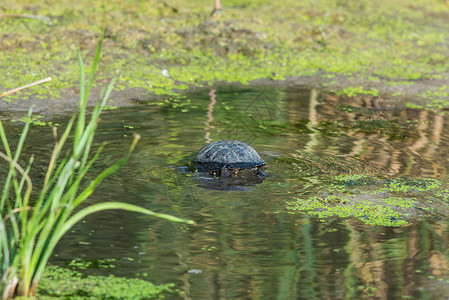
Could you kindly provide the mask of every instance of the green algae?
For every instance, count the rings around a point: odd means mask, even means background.
[[[378,178],[371,176],[357,174],[353,175],[339,175],[332,178],[322,195],[305,198],[297,198],[287,204],[286,211],[306,213],[322,219],[331,218],[338,218],[346,220],[357,219],[365,224],[397,227],[407,225],[413,220],[430,214],[447,215],[449,207],[449,190],[442,188],[442,182],[433,178],[413,178],[403,177],[391,179]]]
[[[30,118],[26,117],[22,117],[18,119],[11,119],[11,122],[17,122],[26,123],[28,120],[32,126],[56,126],[56,127],[61,125],[59,123],[55,123],[51,121],[44,121],[44,119],[45,117],[41,115],[34,115],[34,116]]]
[[[94,260],[88,261],[79,259],[75,259],[70,262],[69,262],[68,266],[72,269],[77,269],[82,270],[92,268],[114,268],[116,267],[115,262],[116,264],[116,259],[104,259]]]
[[[355,218],[366,224],[372,225],[391,226],[399,226],[406,225],[407,222],[404,215],[396,211],[390,207],[372,203],[368,201],[364,201],[351,205],[347,205],[345,200],[342,205],[330,206],[323,204],[318,198],[313,197],[301,201],[301,205],[296,202],[293,204],[296,206],[288,206],[287,210],[305,212],[311,215],[317,216],[319,218],[339,217],[340,218]]]
[[[37,20],[2,18],[0,40],[1,89],[6,90],[52,75],[53,80],[50,84],[33,88],[23,93],[5,97],[6,101],[30,97],[46,99],[57,99],[63,91],[76,85],[77,79],[76,60],[69,55],[77,47],[81,48],[83,55],[92,53],[97,35],[103,28],[107,28],[103,55],[98,82],[119,74],[115,89],[141,88],[159,99],[184,102],[183,91],[193,86],[202,87],[218,82],[238,82],[246,84],[260,78],[282,80],[290,76],[296,77],[321,73],[329,79],[336,75],[345,75],[349,78],[366,77],[368,82],[376,82],[381,78],[409,83],[420,78],[446,78],[449,70],[448,42],[444,33],[449,30],[449,7],[441,1],[415,1],[412,5],[404,0],[372,2],[366,1],[316,1],[302,2],[290,1],[274,2],[265,0],[227,2],[219,20],[209,18],[211,7],[200,0],[188,1],[172,0],[170,4],[160,1],[77,1],[69,0],[44,2],[28,1],[5,1],[2,6],[3,13],[32,14],[51,17],[51,24]],[[357,85],[353,87],[335,91],[349,95],[378,95],[378,89]]]
[[[401,177],[391,180],[387,180],[386,184],[390,192],[397,192],[406,194],[412,192],[422,192],[434,189],[441,185],[441,181],[431,178],[424,178],[414,179],[405,177]]]
[[[379,91],[375,89],[372,88],[367,90],[362,86],[357,86],[353,87],[347,87],[336,93],[338,95],[345,95],[349,97],[353,97],[357,95],[366,95],[377,96],[379,95]]]
[[[426,110],[427,109],[439,110],[449,106],[449,86],[445,85],[442,85],[433,90],[428,90],[421,94],[421,97],[427,100],[426,106]]]
[[[55,266],[48,266],[45,271],[41,279],[41,283],[38,287],[36,298],[41,299],[140,299],[163,299],[181,293],[175,287],[174,283],[156,285],[144,280],[135,278],[133,279],[117,277],[112,275],[106,276],[97,276],[91,275],[84,277],[79,272]]]
[[[441,189],[433,194],[433,195],[427,197],[427,201],[432,202],[432,203],[435,201],[441,201],[445,203],[449,203],[449,190],[447,189]]]

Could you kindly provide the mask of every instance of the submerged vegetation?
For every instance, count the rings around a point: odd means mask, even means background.
[[[9,167],[0,198],[0,212],[2,217],[0,221],[0,275],[1,279],[0,290],[3,300],[18,296],[31,296],[35,294],[43,272],[54,249],[64,234],[85,217],[99,211],[111,209],[122,209],[158,217],[175,222],[194,223],[187,220],[164,214],[159,214],[145,208],[122,202],[106,202],[83,206],[85,201],[104,178],[113,173],[126,163],[139,140],[139,136],[135,136],[126,156],[113,165],[101,172],[87,184],[83,184],[89,171],[102,152],[103,145],[92,155],[90,151],[101,113],[111,92],[114,81],[104,90],[104,95],[92,111],[90,119],[86,120],[88,98],[101,52],[101,38],[96,51],[88,81],[85,82],[84,69],[80,53],[77,54],[80,70],[80,93],[79,112],[77,118],[72,118],[58,140],[56,127],[53,133],[56,141],[43,184],[37,192],[33,191],[34,186],[29,174],[34,159],[32,155],[24,167],[21,154],[31,121],[31,108],[18,144],[14,148],[9,143],[3,126],[0,121],[0,135],[4,150],[0,155]],[[71,135],[73,137],[73,147],[70,152],[65,145]]]
[[[247,84],[257,79],[282,80],[288,78],[303,78],[297,83],[308,83],[306,76],[312,76],[330,90],[349,95],[363,94],[374,95],[389,93],[401,96],[413,96],[419,91],[422,101],[428,101],[428,95],[432,95],[432,109],[447,106],[447,96],[431,94],[442,89],[449,74],[449,42],[445,33],[449,31],[449,6],[446,1],[437,0],[425,1],[386,0],[376,1],[297,1],[239,0],[225,1],[223,14],[218,19],[209,17],[213,4],[198,0],[186,2],[181,0],[163,1],[78,1],[68,0],[43,3],[31,0],[3,2],[0,8],[4,15],[0,20],[0,65],[3,70],[0,83],[2,89],[10,89],[22,82],[31,82],[37,77],[55,76],[50,88],[39,86],[19,96],[43,99],[55,99],[77,83],[77,64],[68,53],[72,53],[76,45],[80,45],[82,53],[86,55],[93,52],[98,29],[107,27],[104,57],[105,64],[100,69],[98,82],[119,71],[116,89],[138,88],[154,96],[138,96],[145,100],[155,96],[163,100],[184,102],[183,91],[193,86],[200,87],[222,81]],[[7,14],[31,14],[46,18],[35,19],[8,18]],[[5,100],[12,100],[20,95],[13,95]]]

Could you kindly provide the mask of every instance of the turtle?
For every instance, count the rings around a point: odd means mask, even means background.
[[[234,140],[219,140],[221,141],[212,142],[202,147],[191,163],[195,171],[202,172],[208,172],[221,176],[228,176],[230,173],[235,175],[242,171],[249,170],[257,174],[264,170],[266,163],[252,147],[246,143]]]

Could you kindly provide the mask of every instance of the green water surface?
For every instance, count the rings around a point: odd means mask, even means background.
[[[197,226],[180,225],[127,212],[113,211],[92,215],[64,237],[53,255],[51,263],[79,271],[85,275],[110,275],[148,280],[156,284],[174,283],[183,294],[170,294],[169,299],[404,299],[440,298],[449,293],[449,279],[447,202],[449,193],[445,186],[448,163],[448,118],[445,114],[393,106],[373,96],[344,99],[314,90],[298,89],[240,89],[224,87],[187,95],[192,104],[184,108],[146,105],[104,112],[97,137],[97,146],[103,141],[109,141],[94,171],[98,172],[121,157],[131,142],[133,131],[143,136],[130,162],[118,172],[106,180],[90,199],[90,203],[106,201],[123,201],[140,205],[154,210],[196,220]],[[267,163],[267,176],[262,184],[226,190],[214,189],[185,170],[188,163],[204,144],[223,139],[236,139],[251,144]],[[36,177],[45,167],[43,163],[49,156],[52,142],[51,129],[34,127],[30,135],[27,152],[37,154]]]

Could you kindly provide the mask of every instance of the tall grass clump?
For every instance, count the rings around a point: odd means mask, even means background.
[[[17,296],[31,296],[35,294],[37,286],[51,254],[60,239],[70,228],[85,217],[96,212],[111,209],[122,209],[158,217],[175,222],[194,223],[192,221],[154,212],[138,206],[119,202],[108,202],[89,205],[81,209],[77,209],[93,192],[95,188],[103,179],[117,170],[128,160],[139,139],[136,134],[126,155],[116,163],[103,171],[91,181],[82,185],[86,188],[81,188],[84,177],[99,156],[103,146],[97,151],[91,154],[91,146],[101,113],[112,90],[114,80],[105,88],[104,96],[96,104],[89,119],[86,114],[87,101],[100,57],[102,38],[100,38],[87,82],[85,82],[84,68],[81,56],[78,50],[78,59],[80,70],[80,98],[78,114],[71,119],[62,135],[58,139],[56,127],[53,132],[56,141],[44,180],[38,191],[32,193],[34,186],[29,174],[33,161],[33,156],[29,157],[27,166],[22,166],[19,161],[30,123],[26,122],[14,152],[10,145],[1,122],[0,123],[0,136],[3,146],[0,150],[0,156],[9,166],[9,171],[5,178],[0,200],[0,274],[1,278],[0,289],[2,299],[8,299]],[[73,146],[64,147],[69,137],[73,138]],[[28,119],[32,116],[29,110]]]

